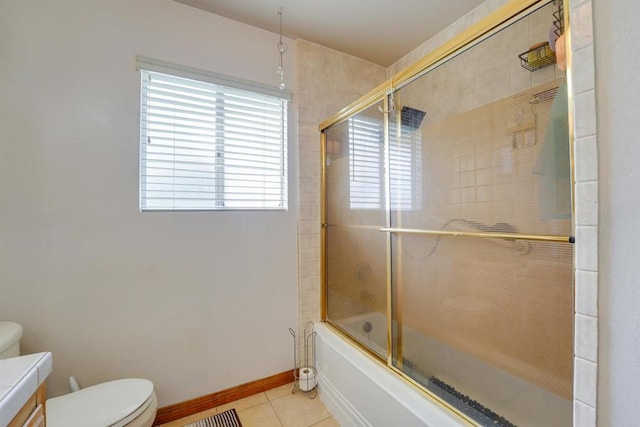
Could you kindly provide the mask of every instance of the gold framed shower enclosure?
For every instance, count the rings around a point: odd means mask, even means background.
[[[471,425],[486,425],[495,413],[480,404],[479,416],[471,416],[452,400],[458,389],[478,391],[441,367],[424,362],[431,356],[416,353],[424,347],[471,370],[495,371],[497,382],[520,387],[547,405],[552,420],[571,420],[572,389],[574,196],[572,94],[571,79],[552,69],[529,75],[511,71],[511,86],[518,89],[501,95],[486,94],[487,102],[465,97],[463,75],[454,84],[459,85],[459,111],[442,107],[424,122],[425,112],[413,107],[444,85],[438,74],[451,75],[446,66],[473,79],[478,87],[484,82],[460,64],[479,64],[474,48],[494,52],[510,43],[526,30],[522,51],[536,42],[550,9],[566,10],[566,0],[513,0],[383,83],[321,124],[321,318],[367,353],[384,362],[389,369]],[[516,336],[495,336],[479,327],[504,328],[510,321],[535,344],[530,345]],[[530,421],[521,418],[517,404],[499,407],[500,396],[479,396],[520,424]],[[342,294],[361,305],[351,317],[333,316],[354,307],[329,307],[333,295]],[[556,115],[559,95],[550,102],[540,101],[535,95],[552,90],[567,96],[563,123]],[[570,44],[568,13],[562,15],[568,53]],[[566,130],[566,145],[548,143]],[[445,188],[452,194],[434,196],[433,190]],[[490,292],[487,298],[476,297],[480,288]],[[486,282],[474,283],[473,275],[486,277]],[[330,204],[328,194],[343,198]],[[510,350],[505,352],[495,351],[494,344]],[[551,348],[550,354],[539,353],[541,348]],[[456,161],[452,171],[442,167]],[[359,257],[363,260],[346,261],[347,256]],[[480,164],[493,171],[489,177]],[[437,307],[433,301],[446,294]],[[458,205],[446,206],[450,197]],[[380,177],[371,178],[374,168]],[[367,310],[374,317],[363,317]]]

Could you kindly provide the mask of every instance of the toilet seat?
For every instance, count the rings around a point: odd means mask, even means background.
[[[122,379],[99,384],[65,395],[47,400],[46,405],[47,427],[120,427],[125,426],[145,411],[155,399],[152,382],[144,379]]]

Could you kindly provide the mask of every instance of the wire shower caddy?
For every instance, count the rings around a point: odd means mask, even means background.
[[[540,69],[557,62],[555,51],[551,46],[549,42],[543,42],[533,46],[528,50],[518,55],[522,67],[532,72]],[[554,10],[552,14],[553,18],[552,27],[551,27],[556,39],[564,33],[564,17],[563,0],[553,0]]]

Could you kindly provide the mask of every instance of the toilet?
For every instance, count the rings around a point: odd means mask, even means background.
[[[151,427],[155,418],[157,409],[157,401],[152,382],[148,380],[130,378],[107,382],[84,388],[66,395],[46,400],[46,423],[48,427]],[[19,341],[22,336],[22,327],[17,323],[0,321],[0,359],[15,357],[20,355]]]
[[[46,418],[48,427],[150,427],[155,419],[157,407],[157,402],[151,381],[143,379],[122,379],[107,382],[88,387],[59,397],[48,399],[46,403]]]

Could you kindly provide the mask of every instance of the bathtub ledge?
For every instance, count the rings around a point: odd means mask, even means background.
[[[318,333],[316,344],[319,396],[325,405],[342,426],[387,426],[392,425],[415,426],[456,427],[468,425],[462,420],[426,397],[422,393],[364,353],[347,342],[323,323],[317,323],[314,328]]]

